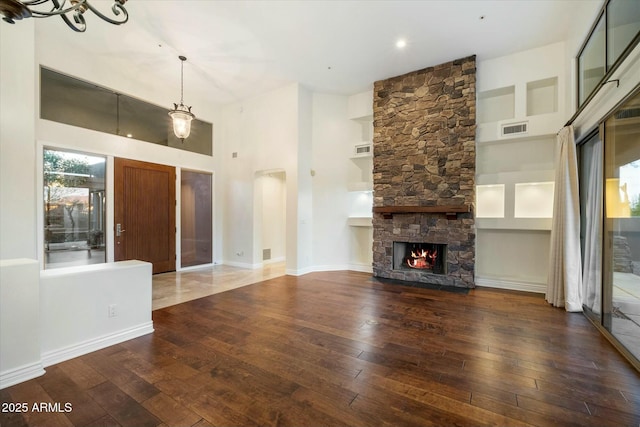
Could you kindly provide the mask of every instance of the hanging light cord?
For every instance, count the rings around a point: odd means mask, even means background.
[[[181,94],[180,105],[184,105],[183,102],[183,84],[184,62],[186,61],[186,57],[182,56],[178,56],[181,61]]]

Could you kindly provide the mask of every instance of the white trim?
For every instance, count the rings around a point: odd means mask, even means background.
[[[476,286],[481,287],[487,287],[520,291],[546,294],[546,284],[523,282],[518,281],[483,278],[476,277],[475,282]]]
[[[41,361],[15,368],[0,373],[0,389],[4,389],[13,385],[27,381],[45,374],[45,370],[43,369],[43,365]]]
[[[300,276],[306,274],[315,272],[338,271],[355,271],[369,273],[373,273],[372,265],[366,264],[348,264],[346,265],[322,265],[309,267],[299,270],[295,270],[287,269],[285,274],[295,276]]]
[[[139,325],[113,333],[92,339],[76,344],[51,351],[42,354],[42,365],[46,367],[104,348],[135,338],[154,332],[153,322],[149,321]]]
[[[294,270],[292,269],[286,269],[285,274],[288,275],[295,276],[299,276],[303,275],[317,271],[314,267],[306,267],[306,268]]]
[[[348,265],[316,265],[318,266],[309,267],[310,272],[336,271],[343,271],[350,270],[350,266]]]
[[[283,262],[286,260],[285,256],[280,256],[282,257],[279,257],[263,261],[263,265],[267,265],[275,263]]]
[[[241,262],[231,261],[224,261],[223,264],[225,265],[242,268],[249,269],[257,269],[262,268],[263,264],[262,263],[258,263],[254,264]]]
[[[373,269],[371,264],[349,264],[348,269],[348,270],[361,272],[368,273],[373,273]]]

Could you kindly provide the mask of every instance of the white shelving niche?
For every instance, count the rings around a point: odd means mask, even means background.
[[[565,43],[558,43],[485,61],[478,63],[477,98],[476,160],[476,285],[539,292],[545,292],[546,284],[555,175],[556,135],[567,119],[566,106],[569,97],[565,90]]]
[[[349,97],[348,110],[349,119],[358,125],[352,148],[350,152],[348,171],[348,180],[347,185],[349,205],[347,223],[350,229],[350,256],[349,263],[351,269],[359,271],[372,272],[372,256],[373,236],[372,219],[373,197],[373,147],[372,143],[373,131],[373,92],[366,92]]]

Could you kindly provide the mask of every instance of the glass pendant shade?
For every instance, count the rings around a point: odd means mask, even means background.
[[[176,108],[168,113],[171,116],[173,124],[173,130],[176,137],[182,140],[186,139],[190,134],[191,126],[191,122],[195,116],[194,114],[187,110],[184,105],[176,106]]]
[[[168,112],[168,113],[172,119],[174,132],[175,136],[183,142],[189,136],[191,128],[191,121],[196,117],[191,111],[191,106],[185,106],[183,102],[184,72],[184,62],[186,61],[186,57],[182,55],[178,57],[181,61],[181,95],[180,104],[174,103],[174,109]]]

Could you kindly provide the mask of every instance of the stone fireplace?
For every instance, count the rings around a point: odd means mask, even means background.
[[[436,244],[424,242],[419,243],[415,242],[393,242],[393,270],[415,270],[428,271],[434,274],[446,274],[446,265],[447,244]]]
[[[373,177],[374,183],[373,224],[373,273],[378,277],[439,285],[470,288],[474,287],[475,237],[474,213],[475,189],[475,70],[475,55],[374,83],[374,98]],[[409,260],[411,248],[422,251],[415,261]],[[434,251],[438,254],[440,264],[431,261]]]

